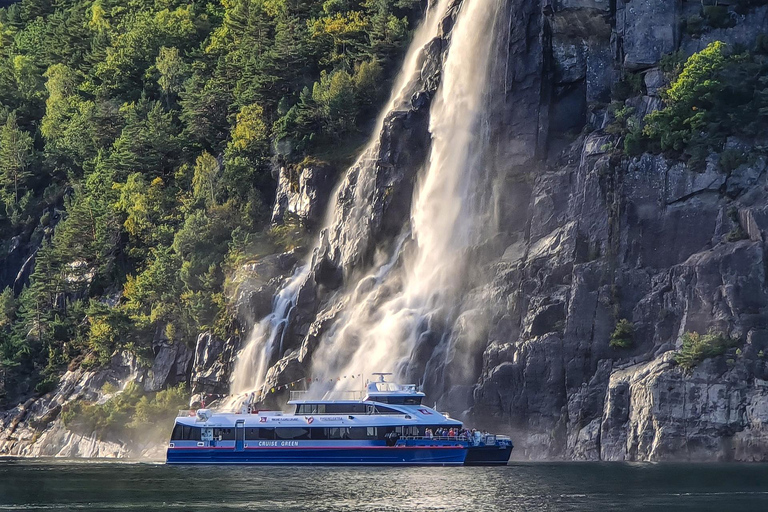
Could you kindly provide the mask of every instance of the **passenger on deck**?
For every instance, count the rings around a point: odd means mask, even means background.
[[[425,437],[428,439],[432,439],[433,437],[433,431],[430,429],[432,428],[426,428],[425,433]]]

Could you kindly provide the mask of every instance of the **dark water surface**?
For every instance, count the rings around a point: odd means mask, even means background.
[[[486,468],[458,467],[434,468],[330,467],[174,467],[161,464],[41,461],[0,459],[0,510],[164,510],[197,511],[233,510],[390,511],[545,511],[670,510],[768,511],[768,465],[572,463],[514,463],[506,467]]]

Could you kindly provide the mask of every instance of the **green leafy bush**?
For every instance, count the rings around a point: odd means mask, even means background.
[[[730,348],[735,346],[737,341],[727,336],[721,332],[711,331],[704,335],[694,332],[686,332],[682,338],[682,347],[675,355],[674,360],[683,368],[689,371],[706,359],[718,356],[723,354]]]
[[[661,150],[680,152],[700,164],[711,151],[721,151],[727,136],[736,135],[751,137],[761,132],[768,119],[768,62],[765,57],[745,53],[733,54],[725,43],[715,41],[688,59],[678,77],[662,95],[667,106],[645,117],[644,135],[660,146]]]
[[[610,338],[609,345],[614,348],[630,348],[633,344],[634,325],[628,319],[621,319],[616,325],[615,329]]]

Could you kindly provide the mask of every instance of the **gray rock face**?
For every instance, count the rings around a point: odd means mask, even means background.
[[[293,214],[304,223],[310,227],[315,226],[322,222],[328,200],[333,184],[333,171],[327,164],[310,164],[290,168],[282,167],[279,172],[275,203],[273,209],[271,223],[276,224],[282,223],[287,212]]]
[[[655,0],[630,0],[626,2],[617,2],[617,32],[624,40],[624,65],[630,70],[647,68],[658,64],[662,56],[676,50],[680,40],[680,33],[679,22],[682,9],[682,0],[672,0],[660,2]]]
[[[737,211],[742,200],[754,205],[768,199],[764,176],[734,202],[724,192],[726,177],[713,160],[704,173],[689,171],[684,165],[649,155],[613,163],[597,148],[604,144],[601,134],[592,134],[576,147],[580,155],[570,153],[555,167],[539,175],[530,203],[528,248],[517,252],[514,269],[494,284],[513,306],[500,308],[494,321],[498,327],[485,352],[483,374],[475,391],[475,417],[502,417],[517,432],[525,457],[563,456],[586,460],[766,460],[768,454],[762,422],[765,366],[765,319],[768,314],[768,285],[763,238],[766,217],[744,215],[728,221],[724,211]],[[690,376],[674,364],[673,355],[683,331],[704,333],[713,328],[741,341],[741,348],[701,364]],[[614,350],[607,343],[619,318],[627,318],[634,324],[633,347]],[[756,238],[731,242],[718,235],[735,223],[749,223]],[[565,199],[559,198],[564,182],[572,186]]]
[[[0,455],[30,456],[81,457],[96,457],[119,458],[139,455],[122,443],[115,441],[102,441],[92,435],[70,432],[64,425],[59,416],[64,406],[76,400],[95,401],[105,400],[108,396],[103,391],[104,384],[108,383],[120,390],[127,382],[143,383],[146,377],[146,370],[140,367],[135,357],[126,352],[114,354],[111,364],[105,369],[93,372],[79,369],[65,373],[55,391],[36,399],[32,398],[8,411],[0,412]]]
[[[508,431],[515,434],[518,456],[531,458],[564,457],[582,460],[765,460],[768,455],[765,440],[766,319],[768,315],[765,245],[768,222],[768,183],[763,158],[726,173],[712,154],[703,172],[694,172],[682,162],[662,156],[619,157],[612,151],[621,140],[598,131],[561,144],[561,133],[584,126],[589,102],[606,101],[611,84],[628,71],[645,70],[645,94],[627,100],[639,119],[663,106],[659,95],[667,80],[658,67],[661,56],[679,49],[682,2],[567,0],[526,3],[509,0],[506,7],[516,15],[496,21],[510,24],[509,37],[496,48],[509,58],[502,76],[508,96],[495,105],[496,117],[489,122],[500,160],[508,163],[506,216],[500,233],[484,246],[471,249],[481,255],[452,325],[428,325],[403,371],[414,380],[425,374],[428,397],[476,424]],[[333,226],[314,258],[314,285],[307,285],[306,311],[301,320],[303,337],[269,372],[271,386],[300,377],[307,370],[318,341],[344,307],[326,292],[345,285],[339,274],[364,265],[373,242],[380,243],[396,229],[383,229],[384,197],[392,181],[391,170],[370,181],[354,168],[343,185],[336,207],[347,216],[351,198],[367,183],[368,209],[363,212],[367,232],[354,230],[355,223]],[[706,332],[712,328],[734,338],[739,345],[685,373],[673,360],[684,331]],[[481,346],[477,380],[456,373],[441,351],[445,339],[457,346]],[[422,75],[431,92],[436,86],[444,40],[432,41]],[[611,347],[612,333],[621,318],[634,326],[630,348]],[[399,204],[388,226],[403,226],[408,204]],[[606,117],[595,111],[593,128],[604,128]],[[465,341],[467,324],[484,326],[473,330],[474,340]],[[472,362],[477,355],[469,349],[463,356]],[[516,164],[527,172],[522,180]]]
[[[196,344],[191,372],[189,380],[193,392],[192,402],[199,401],[200,394],[226,395],[229,390],[229,377],[231,373],[231,368],[240,343],[238,338],[231,338],[225,341],[217,338],[209,332],[199,334]]]

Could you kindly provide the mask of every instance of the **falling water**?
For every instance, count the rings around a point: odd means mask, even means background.
[[[311,262],[307,261],[301,266],[274,297],[272,313],[263,319],[252,329],[244,346],[237,357],[230,387],[230,399],[225,402],[223,408],[235,407],[243,393],[256,392],[257,396],[264,384],[268,367],[276,352],[281,353],[281,343],[290,314],[296,303],[298,294],[311,269]],[[390,98],[378,119],[371,139],[352,169],[358,171],[359,186],[355,188],[352,212],[346,212],[345,218],[338,218],[339,213],[333,208],[329,209],[325,225],[332,226],[347,223],[364,223],[367,214],[366,203],[376,181],[363,175],[372,171],[373,161],[386,115],[394,110],[407,108],[407,102],[410,98],[410,87],[420,70],[423,46],[438,34],[440,21],[449,9],[450,0],[439,0],[438,4],[429,9],[425,20],[416,31],[400,72],[394,84]],[[354,241],[350,242],[344,250],[349,254],[355,254]],[[329,204],[338,202],[334,199]],[[342,187],[336,190],[337,195]]]
[[[453,31],[440,86],[430,112],[431,151],[427,167],[417,190],[412,209],[411,229],[415,250],[405,254],[402,268],[396,267],[391,260],[375,273],[375,286],[367,284],[365,293],[355,290],[344,317],[326,336],[320,349],[313,358],[313,373],[318,393],[331,387],[340,388],[352,382],[334,379],[337,375],[366,374],[376,371],[395,371],[401,374],[420,337],[432,323],[447,323],[455,315],[466,267],[467,249],[475,245],[495,229],[483,211],[486,182],[483,156],[487,137],[487,88],[494,38],[492,28],[501,3],[497,0],[465,0]]]

